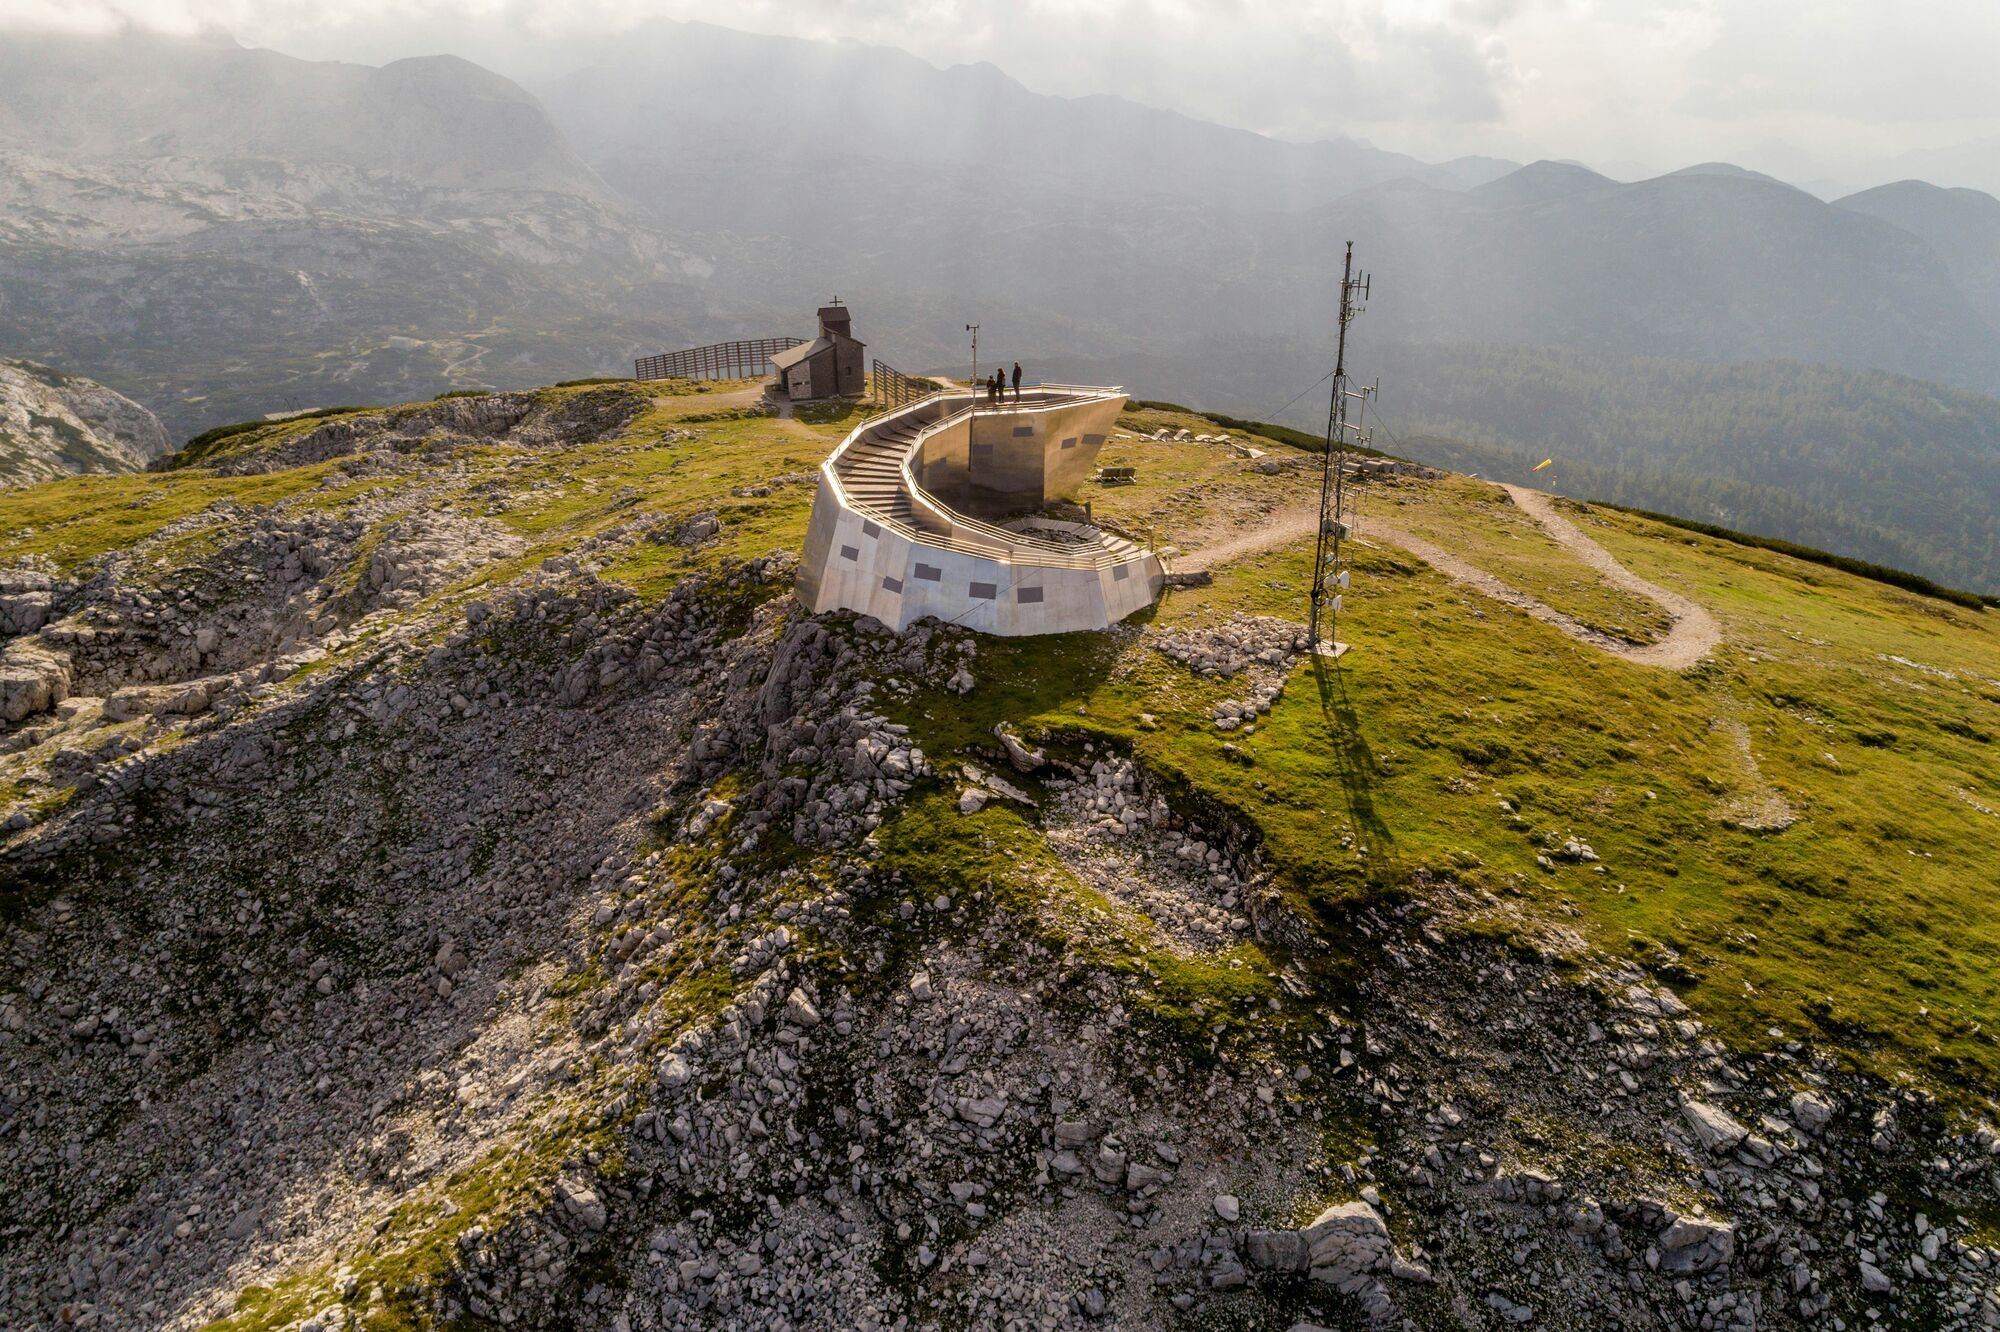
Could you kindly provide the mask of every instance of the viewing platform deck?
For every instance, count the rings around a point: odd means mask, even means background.
[[[1166,569],[1152,550],[1091,524],[1062,524],[1063,541],[1012,531],[982,517],[1034,511],[1080,487],[1127,398],[1122,389],[1042,384],[992,406],[981,391],[947,390],[874,416],[857,427],[823,462],[798,580],[799,596],[815,613],[844,608],[873,616],[899,630],[927,615],[993,634],[1022,635],[1106,628],[1152,602],[1164,584]]]

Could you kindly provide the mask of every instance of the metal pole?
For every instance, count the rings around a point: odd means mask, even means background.
[[[1336,361],[1330,398],[1313,578],[1309,600],[1309,639],[1315,654],[1321,641],[1322,603],[1339,562],[1345,517],[1344,494],[1346,419],[1345,341],[1348,327],[1357,312],[1352,301],[1356,291],[1365,286],[1353,276],[1352,241],[1346,243],[1338,318]],[[1327,630],[1333,631],[1334,615],[1326,615]]]
[[[969,324],[965,327],[971,335],[971,372],[970,387],[974,396],[973,403],[976,411],[978,378],[977,371],[977,357],[979,324]]]

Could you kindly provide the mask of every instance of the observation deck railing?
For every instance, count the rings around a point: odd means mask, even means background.
[[[918,484],[911,465],[931,436],[978,415],[1011,415],[1124,396],[1122,389],[1093,386],[1042,384],[1024,390],[1023,399],[987,405],[983,390],[944,389],[863,420],[822,463],[822,472],[841,503],[913,541],[962,554],[1050,567],[1100,570],[1157,557],[1143,548],[1114,549],[1104,543],[1083,547],[1026,536],[968,516],[937,499]],[[968,404],[925,421],[899,456],[898,477],[913,506],[945,530],[937,530],[900,520],[855,497],[842,482],[843,463],[852,447],[898,420],[960,400]]]

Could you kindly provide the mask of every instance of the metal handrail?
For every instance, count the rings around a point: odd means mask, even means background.
[[[1065,567],[1104,567],[1124,561],[1108,558],[1108,551],[1093,560],[1077,556],[1073,547],[1009,531],[946,506],[918,484],[911,469],[911,462],[930,436],[963,418],[969,418],[977,414],[978,408],[968,408],[926,426],[911,442],[901,459],[899,471],[915,503],[921,504],[941,521],[958,528],[967,528],[1011,550],[1022,549],[1041,553],[1048,557],[1044,562],[1059,562]]]
[[[1012,558],[1017,552],[1035,563],[1051,567],[1102,569],[1145,560],[1150,554],[1141,548],[1122,555],[1100,548],[1088,556],[1077,555],[1075,548],[1016,534],[961,513],[937,500],[916,482],[909,461],[934,433],[984,410],[1016,413],[1033,410],[1050,410],[1073,403],[1123,394],[1120,387],[1044,384],[1031,386],[1039,392],[1064,394],[1060,400],[1034,403],[1022,402],[1003,408],[981,408],[978,389],[942,389],[861,422],[821,464],[822,473],[841,503],[917,542],[978,557]],[[902,522],[855,498],[840,479],[840,463],[850,447],[896,418],[912,415],[929,405],[960,396],[971,398],[968,406],[924,424],[899,457],[899,476],[912,501],[950,528],[968,530],[985,541],[967,541],[958,536],[957,531],[938,532]]]
[[[842,506],[863,514],[910,540],[959,553],[982,557],[991,557],[1007,553],[977,543],[962,541],[948,534],[928,532],[878,510],[852,496],[841,482],[838,463],[849,447],[869,431],[893,417],[913,412],[923,406],[948,395],[951,390],[940,390],[905,406],[868,419],[855,428],[821,464],[821,473]]]
[[[1017,553],[1039,557],[1037,562],[1048,566],[1084,568],[1104,567],[1130,561],[1078,557],[1071,548],[1033,542],[994,528],[939,504],[929,493],[906,477],[909,493],[942,521],[969,529],[984,540],[966,540],[953,533],[939,532],[913,526],[879,511],[850,494],[840,480],[838,462],[852,444],[894,416],[904,415],[934,400],[957,396],[961,390],[943,390],[905,408],[878,416],[860,424],[822,465],[822,472],[844,505],[892,528],[908,538],[938,548],[985,558],[1008,558]],[[966,408],[941,420],[927,423],[911,446],[916,448],[928,435],[978,408]],[[907,450],[900,470],[906,470]]]

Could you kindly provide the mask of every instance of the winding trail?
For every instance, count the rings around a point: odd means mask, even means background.
[[[1503,486],[1516,505],[1553,539],[1616,588],[1655,602],[1672,617],[1668,632],[1654,644],[1635,644],[1586,626],[1432,542],[1364,514],[1355,521],[1355,533],[1405,549],[1455,581],[1520,610],[1579,641],[1636,664],[1671,670],[1683,670],[1699,662],[1720,643],[1720,629],[1710,613],[1692,600],[1640,578],[1619,564],[1605,549],[1556,512],[1545,493],[1513,485]],[[1317,517],[1316,507],[1273,514],[1265,525],[1195,550],[1182,557],[1191,565],[1211,567],[1312,534]]]

